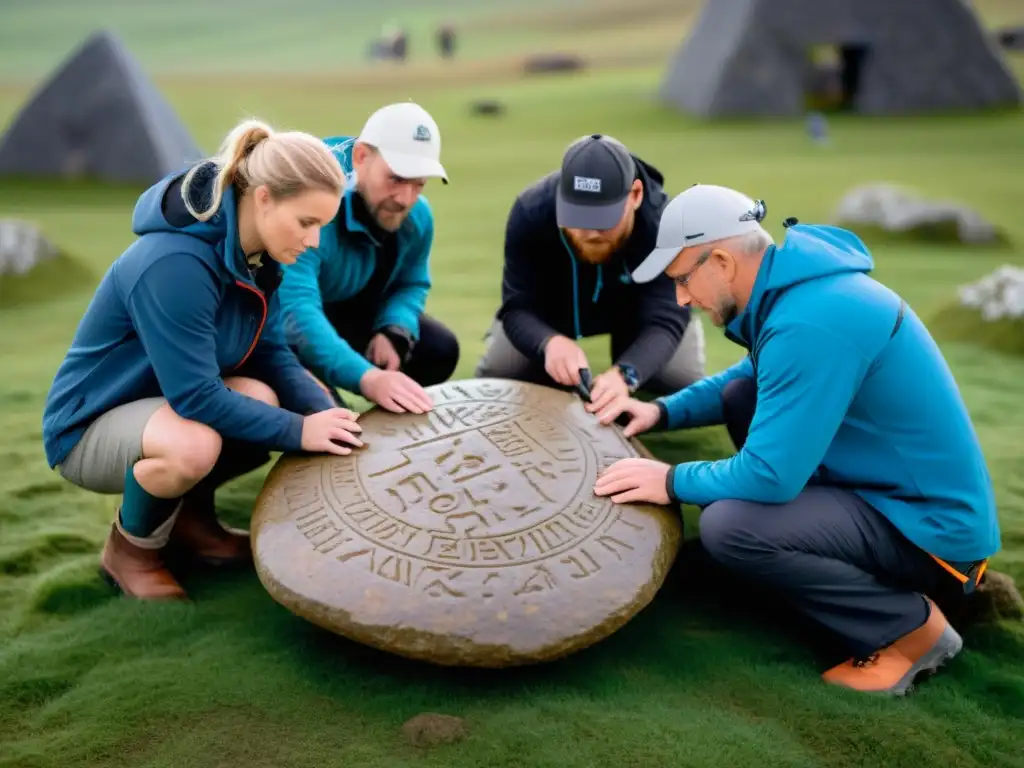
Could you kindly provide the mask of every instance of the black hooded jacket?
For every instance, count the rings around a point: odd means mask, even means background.
[[[602,265],[592,265],[576,258],[570,242],[558,226],[555,213],[559,172],[550,173],[521,192],[512,206],[506,226],[502,296],[498,317],[511,344],[530,360],[543,360],[544,343],[556,333],[574,339],[610,333],[614,347],[622,350],[614,362],[635,367],[641,385],[658,372],[675,352],[690,318],[690,309],[677,305],[674,282],[664,274],[646,284],[634,284],[629,275],[655,247],[661,213],[667,203],[660,171],[633,155],[645,193],[629,239]]]

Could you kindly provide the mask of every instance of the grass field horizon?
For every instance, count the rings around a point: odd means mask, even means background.
[[[189,577],[190,605],[155,605],[119,599],[101,583],[95,566],[117,499],[79,492],[46,467],[40,442],[40,415],[48,387],[91,295],[90,281],[80,276],[80,289],[6,309],[0,285],[0,457],[0,768],[104,766],[459,766],[734,765],[781,766],[1024,766],[1024,625],[1011,621],[969,627],[963,654],[907,700],[893,702],[826,687],[818,680],[831,649],[794,615],[748,586],[707,578],[686,548],[654,602],[611,638],[557,663],[501,672],[448,670],[396,659],[318,630],[274,603],[251,572]],[[672,112],[653,99],[665,62],[638,58],[635,67],[608,67],[574,76],[523,78],[497,64],[545,47],[567,48],[616,36],[600,24],[577,36],[561,31],[540,42],[534,30],[572,5],[560,0],[518,14],[520,32],[492,11],[473,17],[483,41],[506,41],[478,57],[486,76],[457,61],[459,76],[446,80],[434,63],[400,76],[379,70],[349,85],[341,71],[232,74],[230,66],[201,75],[159,63],[175,59],[169,44],[153,53],[154,79],[203,148],[211,151],[237,119],[249,115],[323,135],[356,131],[373,108],[392,101],[413,98],[430,110],[441,126],[450,185],[426,188],[437,222],[428,310],[456,330],[463,353],[455,378],[470,378],[500,294],[502,238],[507,210],[519,189],[556,166],[569,140],[597,130],[616,136],[665,173],[670,195],[698,181],[734,186],[768,201],[770,232],[781,239],[784,217],[826,222],[843,192],[860,182],[889,181],[969,204],[1009,233],[1010,248],[873,243],[877,278],[901,293],[927,322],[955,300],[956,289],[1006,264],[1024,265],[1024,222],[1019,206],[1024,148],[1024,112],[831,121],[831,147],[810,145],[800,120],[706,123]],[[996,489],[1004,546],[991,565],[1024,585],[1024,413],[1019,404],[1024,358],[959,340],[941,343],[983,444]],[[131,241],[130,215],[139,190],[82,183],[0,182],[0,216],[33,219],[94,282]],[[13,84],[9,71],[39,71],[64,44],[50,43],[47,56],[9,47],[0,35],[0,132],[10,122],[37,80]],[[403,744],[400,724],[423,711],[463,716],[470,734],[463,743],[423,752]],[[648,438],[648,448],[668,461],[725,456],[729,445],[721,428]],[[245,525],[266,468],[227,486],[217,503],[228,521]],[[722,369],[743,354],[705,320],[709,373]],[[18,36],[42,35],[45,27],[27,3],[15,3]],[[501,99],[508,111],[500,119],[473,117],[468,105],[481,97]],[[149,11],[104,0],[104,7],[121,9],[126,29],[145,23]],[[642,52],[648,21],[634,19],[623,48]],[[606,339],[584,344],[596,369],[608,363]],[[1012,21],[1009,2],[983,2],[992,19]],[[697,515],[686,510],[686,539],[696,539]],[[69,12],[62,35],[76,37],[78,16]],[[436,18],[423,11],[423,30]]]

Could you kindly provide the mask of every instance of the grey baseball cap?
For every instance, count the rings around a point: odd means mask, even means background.
[[[556,201],[556,219],[559,227],[576,229],[605,230],[613,228],[622,218],[625,203],[637,173],[636,165],[628,149],[614,138],[594,133],[579,139],[570,145],[563,157]]]
[[[763,200],[755,200],[733,189],[714,185],[695,184],[675,197],[666,207],[661,216],[655,248],[632,273],[632,280],[637,283],[650,282],[663,272],[683,249],[757,231],[768,210]]]

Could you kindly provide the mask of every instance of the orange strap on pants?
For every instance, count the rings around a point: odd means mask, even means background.
[[[971,565],[966,575],[945,561],[935,555],[931,555],[938,564],[955,578],[963,584],[965,593],[972,593],[979,583],[988,565],[987,559],[978,562]]]

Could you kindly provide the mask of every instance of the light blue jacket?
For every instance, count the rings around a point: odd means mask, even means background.
[[[331,137],[324,140],[333,149],[348,177],[348,183],[339,214],[321,232],[319,247],[305,251],[294,264],[286,267],[279,292],[287,341],[296,349],[303,364],[325,379],[328,384],[356,393],[361,376],[373,366],[363,355],[338,335],[323,313],[323,304],[352,298],[361,291],[372,275],[381,246],[353,216],[352,199],[355,189],[351,155],[355,139],[350,137]],[[397,261],[392,278],[384,288],[389,297],[378,309],[373,321],[374,330],[393,325],[406,330],[414,341],[419,339],[419,320],[431,285],[428,263],[434,232],[432,211],[426,198],[421,195],[397,233]]]
[[[758,404],[744,447],[730,459],[682,463],[673,468],[670,483],[680,501],[703,506],[717,500],[735,499],[772,504],[789,502],[809,483],[846,486],[888,518],[906,537],[927,552],[951,562],[969,562],[989,557],[1001,547],[992,483],[979,440],[950,369],[923,323],[898,295],[868,276],[874,262],[864,243],[853,233],[835,227],[796,225],[788,229],[785,243],[766,252],[747,307],[727,326],[726,336],[749,351],[749,356],[730,368],[663,399],[670,429],[715,424],[723,421],[721,390],[728,381],[744,376],[756,379]]]

